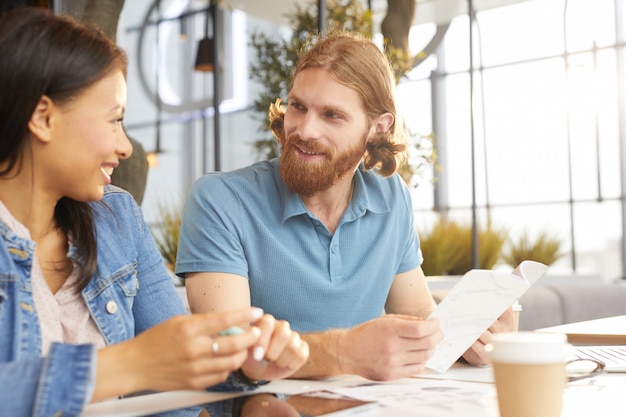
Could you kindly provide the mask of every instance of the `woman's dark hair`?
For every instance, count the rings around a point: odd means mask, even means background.
[[[69,17],[55,14],[48,9],[27,7],[13,10],[0,17],[0,162],[5,164],[0,176],[6,175],[15,168],[21,169],[21,153],[29,133],[28,123],[37,105],[43,95],[60,104],[66,103],[79,95],[95,83],[115,70],[122,70],[126,75],[127,61],[126,54],[99,30],[76,21]],[[97,266],[96,240],[92,213],[88,204],[64,197],[57,204],[55,211],[56,225],[70,238],[77,249],[74,261],[81,273],[77,289],[82,290],[96,272]]]

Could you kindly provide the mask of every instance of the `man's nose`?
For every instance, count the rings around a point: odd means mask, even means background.
[[[321,122],[318,116],[312,112],[308,112],[301,120],[298,129],[299,135],[302,140],[318,140],[321,136]]]

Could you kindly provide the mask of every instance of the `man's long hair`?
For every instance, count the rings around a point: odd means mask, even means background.
[[[299,73],[308,68],[319,68],[324,70],[339,83],[358,92],[370,123],[377,117],[385,113],[391,113],[394,117],[394,123],[387,132],[380,133],[373,141],[369,142],[363,159],[365,170],[376,168],[378,173],[383,176],[391,176],[402,160],[406,159],[407,132],[397,112],[395,101],[395,80],[389,64],[383,52],[370,40],[357,33],[347,32],[341,32],[319,37],[310,37],[302,47],[292,80]],[[285,138],[283,124],[285,111],[280,98],[269,106],[270,128],[282,147]]]

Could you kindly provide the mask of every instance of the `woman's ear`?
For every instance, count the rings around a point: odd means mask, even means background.
[[[35,108],[28,124],[29,130],[35,137],[44,142],[49,142],[52,137],[51,127],[52,127],[50,119],[54,108],[54,103],[49,97],[44,95],[40,99]]]

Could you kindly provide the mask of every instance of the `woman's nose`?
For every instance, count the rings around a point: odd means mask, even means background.
[[[117,149],[116,151],[120,159],[127,159],[132,155],[133,149],[132,145],[123,128],[118,131],[116,135],[117,141]]]

